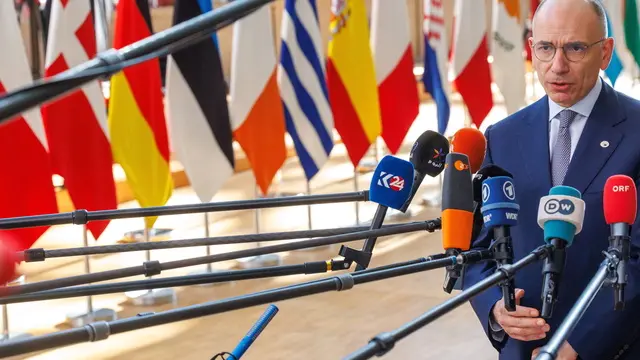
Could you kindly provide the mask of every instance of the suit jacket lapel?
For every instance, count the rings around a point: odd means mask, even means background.
[[[519,145],[523,163],[527,170],[529,178],[533,184],[539,184],[543,186],[545,190],[551,187],[550,153],[549,152],[549,116],[548,97],[544,96],[536,102],[531,105],[531,111],[524,112],[526,126],[522,127],[523,131],[519,135]]]
[[[621,131],[617,130],[614,126],[625,120],[626,116],[623,109],[618,103],[617,95],[613,89],[603,81],[602,90],[582,133],[573,156],[563,183],[565,185],[573,187],[584,193],[593,180],[603,167],[622,139],[623,135]]]

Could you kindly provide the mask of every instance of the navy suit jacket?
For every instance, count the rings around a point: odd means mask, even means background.
[[[471,304],[494,348],[500,352],[499,358],[511,360],[530,359],[533,350],[546,344],[596,272],[604,258],[602,251],[607,249],[610,230],[604,219],[602,198],[604,186],[608,177],[618,174],[630,175],[637,183],[640,178],[640,102],[616,91],[605,83],[580,138],[563,184],[579,189],[586,204],[586,210],[583,228],[567,251],[565,266],[552,318],[548,322],[551,328],[544,340],[525,342],[507,337],[500,344],[491,337],[489,326],[489,314],[494,304],[502,297],[500,288],[496,286],[471,300]],[[518,224],[511,228],[515,262],[543,244],[543,230],[537,225],[537,211],[540,198],[548,194],[551,186],[549,143],[549,113],[547,96],[486,129],[487,149],[484,165],[495,164],[512,173],[518,202],[520,206]],[[640,359],[640,346],[637,341],[640,322],[640,264],[638,257],[640,246],[640,227],[637,222],[632,227],[631,261],[628,267],[629,282],[625,296],[625,310],[613,311],[613,289],[609,286],[604,286],[574,330],[568,340],[582,359]],[[515,286],[526,290],[520,304],[541,310],[542,268],[543,260],[518,271],[515,277]],[[466,268],[463,285],[467,288],[493,273],[496,266],[494,262],[471,265]],[[483,229],[473,243],[472,248],[487,248],[492,240],[491,230]],[[610,146],[601,146],[602,141],[607,141]]]

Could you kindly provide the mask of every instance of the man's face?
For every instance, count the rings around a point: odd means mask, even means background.
[[[584,97],[591,90],[598,78],[600,69],[604,70],[608,66],[613,49],[613,38],[604,39],[597,15],[589,6],[562,6],[551,3],[547,3],[536,16],[533,28],[533,36],[528,40],[533,52],[532,60],[533,66],[546,93],[553,101],[564,107],[570,107]]]

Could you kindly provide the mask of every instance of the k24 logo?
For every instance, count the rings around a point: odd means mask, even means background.
[[[401,191],[404,187],[405,181],[402,177],[381,171],[377,184],[386,188],[390,188],[392,190],[397,191]]]

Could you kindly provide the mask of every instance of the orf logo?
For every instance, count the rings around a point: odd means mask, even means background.
[[[544,211],[548,214],[552,214],[559,213],[563,215],[569,215],[573,213],[575,209],[575,205],[570,200],[566,199],[561,200],[555,199],[550,199],[545,203],[544,207]]]

